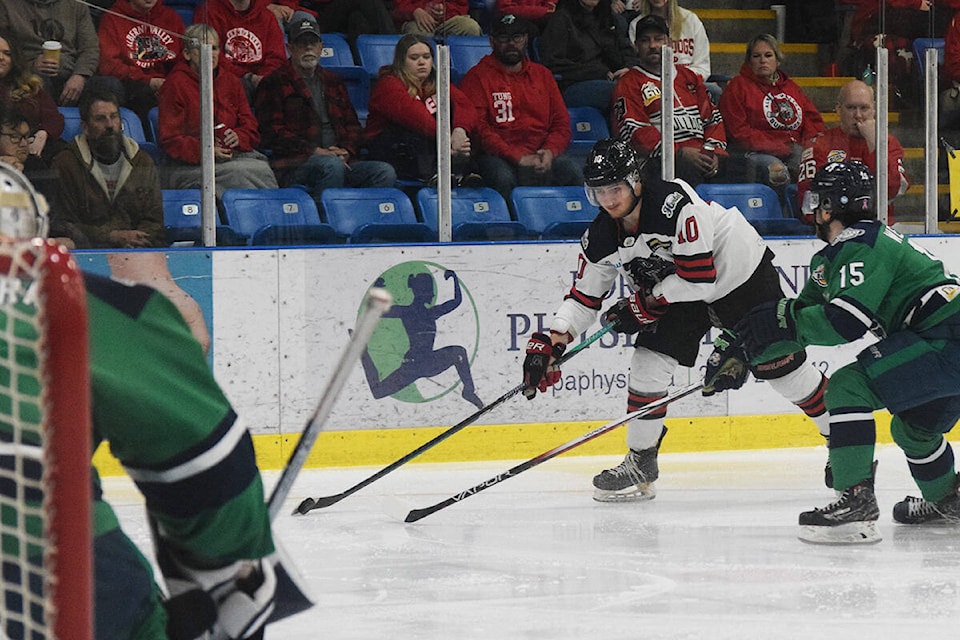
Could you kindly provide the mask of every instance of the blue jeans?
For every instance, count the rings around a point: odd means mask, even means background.
[[[392,166],[387,163],[378,161],[360,161],[347,165],[339,157],[331,155],[312,155],[290,173],[287,179],[288,184],[300,184],[305,185],[313,198],[318,201],[323,190],[329,188],[356,187],[393,187],[396,182],[396,173]]]
[[[478,163],[479,170],[485,184],[499,192],[509,204],[511,191],[517,186],[529,186],[548,185],[559,186],[564,185],[581,186],[583,182],[583,174],[581,165],[565,155],[556,156],[553,160],[550,174],[539,176],[527,171],[518,171],[518,166],[498,156],[484,155],[479,158]]]

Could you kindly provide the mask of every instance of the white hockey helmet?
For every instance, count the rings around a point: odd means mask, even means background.
[[[13,238],[22,239],[47,236],[48,228],[48,205],[42,194],[37,193],[33,186],[21,172],[7,163],[0,162],[0,234]]]

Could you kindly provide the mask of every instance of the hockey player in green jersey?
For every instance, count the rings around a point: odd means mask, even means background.
[[[277,580],[271,556],[275,550],[261,477],[255,461],[252,439],[212,375],[202,349],[174,304],[154,289],[141,285],[130,286],[107,278],[86,274],[92,407],[93,448],[105,440],[144,496],[158,561],[171,598],[163,597],[148,562],[119,526],[117,516],[102,495],[99,479],[94,469],[94,589],[95,639],[103,640],[175,640],[210,637],[236,639],[260,638],[273,609]],[[30,207],[0,207],[0,237],[23,238],[46,235],[46,207],[22,174],[0,162],[0,186],[29,195]]]
[[[923,497],[907,497],[893,507],[893,519],[902,524],[960,523],[960,498],[952,448],[944,436],[960,418],[960,279],[949,272],[941,261],[917,244],[876,220],[873,198],[874,182],[868,168],[859,162],[830,163],[818,171],[803,202],[804,212],[813,215],[818,237],[828,244],[811,258],[810,277],[797,299],[761,305],[749,313],[735,328],[749,358],[766,357],[777,350],[819,345],[840,345],[872,333],[878,340],[861,351],[853,362],[837,370],[829,379],[826,398],[830,419],[829,455],[838,499],[827,506],[799,514],[800,540],[829,543],[867,543],[881,540],[876,525],[879,513],[873,486],[873,460],[876,432],[873,411],[886,407],[892,415],[891,430],[894,441],[904,452],[912,475]]]

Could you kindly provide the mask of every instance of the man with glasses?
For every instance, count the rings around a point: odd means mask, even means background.
[[[89,89],[82,97],[79,106],[82,130],[52,162],[59,178],[50,224],[55,228],[62,226],[78,248],[135,248],[163,246],[163,220],[162,193],[156,168],[150,156],[132,139],[123,135],[118,99],[112,93]]]
[[[496,21],[491,29],[490,39],[492,53],[482,58],[463,78],[460,87],[477,109],[480,142],[484,154],[478,160],[480,172],[486,184],[500,192],[508,201],[513,187],[520,185],[580,185],[583,181],[581,168],[571,159],[563,155],[571,139],[569,114],[553,75],[547,68],[530,60],[526,54],[530,36],[534,28],[527,20],[509,13]]]

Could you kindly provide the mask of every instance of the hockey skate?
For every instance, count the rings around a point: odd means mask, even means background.
[[[936,525],[960,525],[960,474],[955,481],[953,491],[946,497],[934,503],[912,496],[908,496],[902,501],[894,505],[893,512],[893,519],[900,524],[917,525],[927,524]]]
[[[876,522],[879,516],[879,511],[873,488],[873,480],[871,479],[842,491],[835,501],[824,507],[801,513],[799,517],[800,532],[798,536],[801,541],[818,544],[842,545],[847,544],[864,544],[880,542],[881,538]]]
[[[611,469],[605,470],[594,477],[593,482],[595,488],[594,500],[601,502],[623,502],[652,500],[656,494],[654,484],[659,474],[657,458],[658,449],[655,447],[638,451],[631,450],[627,453],[623,462]]]

